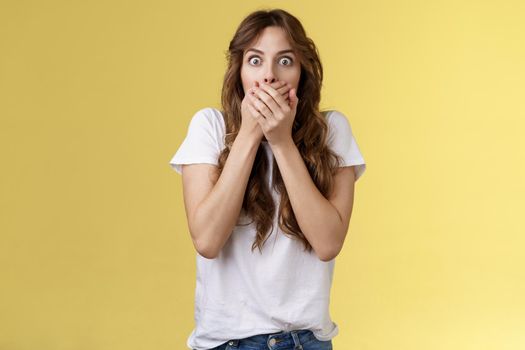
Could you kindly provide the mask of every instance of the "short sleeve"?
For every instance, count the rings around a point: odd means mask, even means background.
[[[190,121],[185,138],[180,146],[169,162],[172,168],[180,174],[182,174],[182,164],[208,163],[209,164],[218,165],[218,158],[220,154],[220,143],[218,139],[218,120],[217,116],[211,108],[205,108],[196,112]]]
[[[342,167],[349,166],[355,166],[355,171],[356,175],[355,182],[359,179],[366,169],[366,166],[363,155],[361,153],[356,140],[353,134],[351,126],[345,115],[338,111],[334,110],[328,112],[327,117],[328,118],[329,130],[328,144],[331,149],[340,156],[342,157],[343,161]]]

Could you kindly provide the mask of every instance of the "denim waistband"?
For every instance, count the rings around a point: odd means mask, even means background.
[[[287,348],[291,345],[293,345],[293,349],[297,349],[298,350],[302,349],[301,344],[305,342],[310,339],[311,330],[306,330],[301,330],[283,331],[275,333],[261,334],[256,335],[241,339],[233,339],[228,342],[229,347],[233,349],[237,348],[242,342],[249,342],[261,344],[267,344],[270,349],[278,349],[283,346]]]

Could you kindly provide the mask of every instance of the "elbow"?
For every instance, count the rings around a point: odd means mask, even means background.
[[[318,255],[319,259],[324,262],[328,262],[334,259],[337,255],[337,254],[326,254],[322,255]]]
[[[196,238],[193,238],[193,244],[195,249],[198,254],[205,258],[210,259],[215,259],[218,255],[218,251],[211,246],[207,240],[202,239],[202,236],[200,239]]]
[[[197,253],[203,257],[209,259],[213,259],[217,258],[217,254],[214,253],[208,250],[204,250],[200,249],[202,250],[197,250]]]
[[[212,249],[208,246],[203,244],[198,244],[198,243],[194,241],[194,247],[198,254],[205,258],[210,259],[215,259],[218,255],[216,251]]]
[[[319,259],[324,262],[328,262],[336,258],[340,252],[342,247],[338,245],[337,246],[331,247],[317,254]]]
[[[321,261],[326,262],[330,261],[336,258],[339,254],[342,249],[343,245],[347,232],[347,226],[342,232],[337,234],[338,235],[332,236],[335,238],[330,239],[330,241],[319,249],[318,257]]]

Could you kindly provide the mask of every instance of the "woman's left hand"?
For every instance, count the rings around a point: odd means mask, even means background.
[[[254,116],[260,125],[267,140],[271,146],[277,146],[292,141],[292,127],[294,122],[297,109],[298,99],[296,95],[296,89],[292,88],[289,92],[289,104],[279,92],[266,83],[261,83],[258,88],[256,87],[251,95],[253,105],[260,115]]]

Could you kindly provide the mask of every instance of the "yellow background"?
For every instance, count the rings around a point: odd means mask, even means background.
[[[238,24],[251,10],[280,6],[298,17],[319,49],[326,73],[321,108],[336,108],[347,115],[368,167],[357,184],[353,216],[343,251],[337,256],[331,302],[331,315],[341,331],[333,341],[335,350],[525,349],[525,232],[523,218],[525,206],[525,84],[525,6],[523,1],[234,1],[218,2],[141,1],[4,1],[0,2],[0,138],[1,166],[0,227],[0,350],[53,350],[186,349],[186,341],[192,329],[195,276],[195,253],[186,225],[180,176],[167,165],[185,136],[190,118],[200,107],[218,107],[227,46]]]

